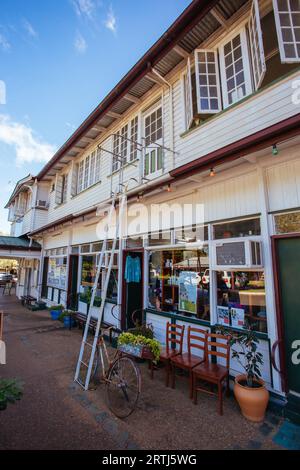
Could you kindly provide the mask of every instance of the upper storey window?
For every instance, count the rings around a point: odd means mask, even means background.
[[[300,62],[300,0],[273,0],[274,12],[275,16],[276,26],[279,43],[280,54],[282,62],[290,63],[292,62]]]
[[[138,155],[138,146],[137,142],[138,138],[138,118],[137,116],[125,125],[117,132],[113,136],[113,152],[114,154],[112,162],[112,172],[116,172],[120,169],[121,165],[124,165],[129,162],[132,162],[137,159]]]
[[[267,71],[266,62],[269,58],[268,52],[265,58],[264,44],[258,0],[253,0],[247,21],[245,21],[220,43],[212,49],[195,49],[194,64],[188,58],[187,71],[184,77],[184,95],[186,115],[186,129],[190,128],[195,117],[204,118],[211,114],[215,114],[239,101],[257,90],[262,84],[265,78],[270,81],[266,75]],[[274,7],[273,22],[275,17],[276,26],[281,62],[300,62],[300,0],[273,0]],[[269,45],[270,39],[266,38],[266,44]],[[266,36],[268,36],[268,30],[264,30]],[[270,57],[274,55],[275,46]]]
[[[153,109],[144,115],[145,154],[144,159],[144,176],[152,175],[153,176],[158,176],[162,173],[163,165],[163,154],[162,150],[163,140],[162,106],[160,105],[154,109]]]
[[[74,166],[72,186],[72,194],[73,196],[81,192],[91,186],[99,182],[100,180],[101,151],[100,149],[97,149],[83,159],[78,164]]]

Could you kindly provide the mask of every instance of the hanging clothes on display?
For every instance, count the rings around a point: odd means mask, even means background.
[[[127,283],[133,282],[138,283],[141,281],[141,267],[140,258],[136,256],[136,257],[130,256],[132,255],[127,255],[126,259],[125,272],[125,279]]]

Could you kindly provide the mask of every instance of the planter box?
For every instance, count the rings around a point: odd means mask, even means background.
[[[139,358],[144,359],[148,359],[153,360],[153,355],[149,348],[149,347],[142,345],[126,344],[122,344],[124,345],[118,345],[118,350],[125,354]]]

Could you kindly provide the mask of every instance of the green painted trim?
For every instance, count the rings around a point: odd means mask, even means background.
[[[248,101],[254,97],[262,93],[276,84],[295,74],[300,71],[300,67],[298,67],[284,75],[276,79],[272,82],[260,89],[254,92],[237,102],[223,110],[207,118],[194,127],[180,134],[180,137],[183,138],[195,131],[204,125],[216,119],[222,115],[230,111],[236,107]]]

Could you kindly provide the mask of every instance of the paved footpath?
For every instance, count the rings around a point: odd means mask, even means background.
[[[0,449],[96,449],[100,450],[131,449],[279,449],[271,439],[278,430],[281,420],[278,416],[268,413],[263,424],[251,424],[241,416],[237,405],[233,398],[225,399],[224,416],[219,416],[216,411],[217,405],[215,398],[201,395],[197,407],[189,400],[187,381],[181,378],[177,379],[176,390],[168,389],[164,386],[164,370],[156,370],[154,382],[150,380],[147,368],[142,364],[143,385],[142,396],[137,410],[125,421],[119,420],[110,413],[106,406],[102,389],[85,392],[73,382],[73,377],[82,334],[76,329],[71,331],[65,330],[60,322],[52,322],[47,311],[32,312],[22,307],[15,297],[4,296],[0,298],[0,308],[6,312],[4,324],[7,349],[7,366],[0,366],[0,377],[19,377],[24,383],[24,394],[21,400],[0,413]]]

